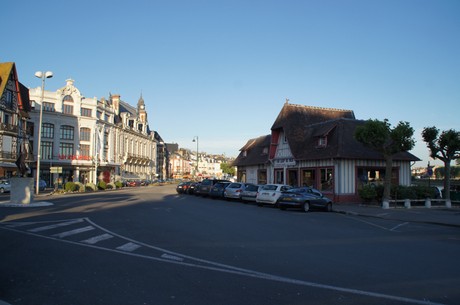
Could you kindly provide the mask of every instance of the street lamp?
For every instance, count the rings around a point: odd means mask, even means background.
[[[35,76],[42,79],[41,90],[41,100],[40,104],[39,121],[38,131],[37,152],[37,163],[36,182],[36,186],[35,186],[37,196],[39,193],[40,170],[40,160],[41,154],[40,156],[41,148],[41,132],[42,126],[43,106],[45,82],[46,77],[47,78],[51,78],[53,77],[53,73],[49,71],[45,72],[43,72],[39,71],[35,73]]]
[[[199,154],[198,145],[198,140],[199,140],[198,136],[196,136],[193,138],[193,142],[196,142],[197,147],[196,151],[197,153],[196,168],[196,175],[198,175],[199,167],[199,157],[198,152]]]

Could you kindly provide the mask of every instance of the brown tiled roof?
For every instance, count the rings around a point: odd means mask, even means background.
[[[326,121],[339,118],[346,118],[355,119],[355,116],[352,110],[346,110],[330,108],[317,107],[285,103],[277,118],[271,128],[271,130],[281,129],[288,130],[293,130],[297,126],[304,126]]]
[[[382,154],[370,148],[365,146],[356,140],[354,136],[356,127],[365,124],[365,120],[360,120],[341,118],[311,125],[306,127],[304,131],[304,139],[294,137],[288,140],[292,152],[296,160],[313,160],[337,158],[342,159],[381,160],[384,159]],[[408,152],[396,154],[393,160],[416,161],[420,161],[417,157]],[[327,145],[324,147],[318,147],[318,139],[323,136],[327,136]]]
[[[240,153],[237,158],[233,161],[232,166],[246,166],[251,165],[264,164],[268,162],[268,154],[268,150],[270,143],[271,135],[266,135],[260,137],[248,140],[246,144],[240,149]],[[265,149],[267,150],[265,153],[264,150]]]

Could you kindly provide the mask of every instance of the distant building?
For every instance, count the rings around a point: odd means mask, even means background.
[[[24,154],[24,161],[29,162],[33,162],[33,155],[30,153],[27,134],[27,120],[29,116],[30,106],[28,89],[24,85],[19,82],[15,63],[10,62],[0,63],[0,177],[10,177],[18,175],[18,168],[15,163],[18,159],[20,154]]]

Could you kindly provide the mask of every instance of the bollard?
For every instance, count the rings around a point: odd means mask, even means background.
[[[388,200],[384,200],[382,204],[382,208],[385,209],[389,209],[389,201]]]
[[[410,209],[411,207],[411,203],[410,199],[405,199],[404,206],[405,208]]]
[[[446,206],[447,208],[451,208],[452,207],[451,202],[450,198],[449,200],[448,198],[446,201]]]
[[[426,198],[425,201],[425,207],[427,208],[431,208],[431,199],[430,198]]]

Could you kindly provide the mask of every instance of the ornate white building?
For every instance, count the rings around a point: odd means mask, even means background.
[[[41,105],[41,87],[29,89],[29,93],[32,106],[29,123],[30,131],[30,141],[34,154],[37,155],[37,140],[40,106],[43,106],[41,141],[40,153],[41,157],[40,176],[50,185],[56,182],[78,181],[83,183],[90,182],[96,183],[100,180],[111,182],[124,179],[154,179],[157,175],[156,157],[157,144],[153,132],[149,128],[144,100],[141,95],[136,108],[120,100],[120,95],[111,95],[108,99],[86,98],[74,85],[74,80],[68,79],[65,86],[55,91],[45,91],[43,105]]]

